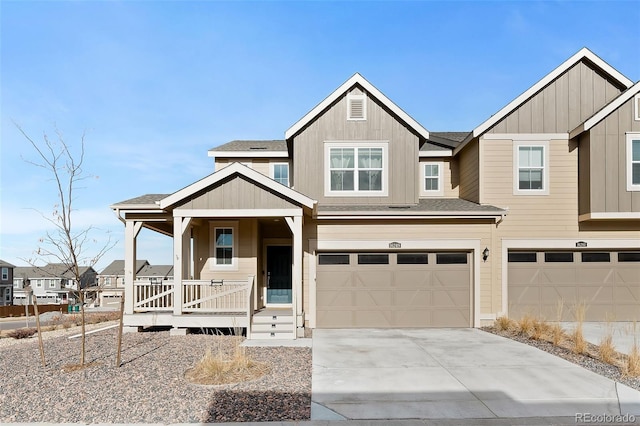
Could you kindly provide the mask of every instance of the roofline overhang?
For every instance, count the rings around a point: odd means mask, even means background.
[[[288,140],[294,136],[325,109],[352,87],[357,84],[361,85],[364,89],[380,101],[417,133],[425,139],[429,139],[429,132],[421,125],[393,102],[357,72],[353,76],[346,81],[289,128],[285,133],[285,140]]]
[[[333,220],[340,219],[346,219],[350,220],[355,219],[482,219],[493,218],[500,221],[509,213],[507,211],[499,212],[422,212],[418,213],[414,212],[378,212],[356,211],[317,213],[317,219],[329,219]]]
[[[443,157],[449,157],[453,156],[453,151],[451,150],[444,150],[442,151],[419,151],[419,157],[422,158]]]
[[[454,151],[454,155],[461,151],[471,140],[480,136],[505,117],[523,103],[577,63],[584,59],[586,59],[602,70],[621,85],[627,89],[633,86],[633,82],[606,62],[585,47],[565,61],[520,95],[474,129]]]
[[[288,158],[289,156],[288,151],[264,151],[260,150],[242,151],[218,151],[210,150],[208,152],[208,156],[214,158],[214,161],[217,158]]]

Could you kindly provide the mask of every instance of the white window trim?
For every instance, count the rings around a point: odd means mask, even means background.
[[[549,141],[513,141],[513,195],[520,195],[536,196],[545,195],[549,195],[550,191],[549,190],[550,183],[549,176],[549,170],[550,166],[549,161]],[[539,190],[519,189],[519,151],[520,147],[543,147],[543,188]]]
[[[56,288],[56,280],[52,279],[50,279],[49,282],[49,288]]]
[[[5,281],[9,279],[9,272],[7,267],[2,267],[1,270],[1,278],[4,282]]]
[[[635,95],[633,104],[635,113],[634,116],[635,121],[640,121],[640,93]]]
[[[632,140],[640,140],[640,132],[627,132],[626,135],[626,181],[627,191],[631,192],[640,191],[640,184],[632,184]]]
[[[350,141],[325,141],[324,148],[325,153],[324,174],[324,196],[349,197],[384,197],[388,196],[388,178],[389,172],[388,149],[388,141],[360,141],[356,142]],[[361,191],[357,190],[351,191],[331,191],[331,184],[330,161],[330,152],[331,148],[354,148],[356,152],[358,148],[382,148],[382,189],[379,191]],[[354,186],[357,181],[357,175],[354,175]],[[357,163],[357,152],[354,159],[354,164]]]
[[[443,168],[444,162],[432,162],[420,162],[420,195],[424,197],[439,196],[444,196],[443,173]],[[438,166],[438,190],[426,190],[425,185],[426,176],[425,171],[427,165],[434,165]]]
[[[275,167],[278,166],[286,165],[288,170],[287,178],[287,182],[286,186],[289,187],[291,186],[291,178],[290,171],[291,173],[291,168],[288,162],[273,162],[271,163],[270,164],[270,176],[274,181],[275,179]]]
[[[239,248],[238,243],[239,239],[238,234],[238,221],[222,221],[218,222],[210,222],[210,242],[211,252],[209,269],[212,271],[236,271],[239,269],[238,254]],[[220,229],[223,228],[228,228],[232,229],[233,236],[232,259],[232,263],[229,265],[218,265],[216,262],[216,248],[215,233],[216,229]]]
[[[346,111],[348,121],[366,121],[367,117],[367,101],[366,94],[362,94],[348,93],[347,96],[347,113]],[[354,100],[362,100],[363,104],[363,118],[355,118],[351,117],[351,102]]]

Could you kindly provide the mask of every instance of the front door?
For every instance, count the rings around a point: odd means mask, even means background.
[[[267,246],[267,304],[288,304],[292,303],[292,246]]]

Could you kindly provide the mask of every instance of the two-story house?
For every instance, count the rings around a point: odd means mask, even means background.
[[[216,172],[172,194],[148,194],[111,206],[125,224],[125,326],[169,325],[175,328],[233,326],[246,327],[248,337],[296,337],[309,328],[409,327],[477,327],[502,315],[517,317],[528,314],[554,319],[558,303],[564,304],[564,320],[573,318],[575,306],[585,303],[588,320],[640,320],[640,84],[635,84],[586,48],[582,49],[476,128],[465,132],[433,132],[426,129],[359,74],[354,75],[287,130],[282,141],[234,141],[210,150]],[[136,237],[142,227],[173,237],[174,279],[168,286],[135,285]]]
[[[115,307],[119,306],[121,295],[124,290],[124,260],[114,260],[97,275],[97,286],[96,290],[98,301],[98,305],[102,307]],[[136,275],[142,269],[149,264],[147,260],[137,260],[135,267]]]
[[[69,303],[74,301],[73,291],[79,288],[83,289],[94,284],[97,274],[93,268],[88,266],[81,266],[79,271],[80,273],[80,284],[76,281],[75,276],[67,265],[56,263],[51,263],[41,266],[15,267],[13,281],[13,303],[17,305],[27,304],[30,302],[25,287],[29,285],[38,304],[52,304]]]
[[[0,306],[7,306],[12,305],[12,291],[14,270],[15,266],[7,262],[0,259]]]

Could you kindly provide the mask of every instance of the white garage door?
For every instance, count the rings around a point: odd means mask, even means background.
[[[469,327],[471,323],[471,258],[468,252],[439,252],[431,253],[318,253],[316,296],[317,327],[321,328],[460,327]]]

